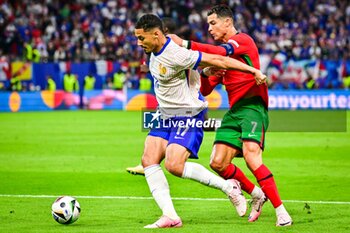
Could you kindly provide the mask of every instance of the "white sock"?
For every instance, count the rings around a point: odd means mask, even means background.
[[[256,185],[250,195],[253,197],[260,198],[261,198],[262,194],[263,196],[263,191],[257,186]]]
[[[287,211],[282,203],[281,205],[276,208],[275,207],[276,215],[279,215],[283,213],[287,213]]]
[[[203,166],[201,164],[190,162],[186,162],[184,168],[183,175],[182,173],[182,178],[185,178],[194,180],[199,182],[205,185],[216,188],[221,190],[227,195],[229,194],[233,187],[231,183],[218,176],[211,172]]]
[[[176,212],[170,195],[170,191],[168,183],[163,171],[158,163],[157,165],[152,165],[145,168],[144,169],[145,173],[145,177],[151,192],[157,204],[162,211],[164,216],[165,215],[172,219],[178,219],[179,217]]]

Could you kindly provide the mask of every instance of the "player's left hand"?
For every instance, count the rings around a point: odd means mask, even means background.
[[[268,77],[259,70],[255,73],[254,77],[256,81],[257,85],[262,85],[260,84],[266,83],[267,78]]]

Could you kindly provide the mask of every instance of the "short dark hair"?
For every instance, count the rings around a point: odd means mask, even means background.
[[[157,28],[161,30],[164,34],[163,25],[163,24],[159,17],[153,14],[146,14],[141,17],[140,17],[135,26],[136,29],[143,29],[144,31],[148,31],[152,29]]]
[[[228,17],[233,19],[233,13],[231,9],[226,5],[220,4],[221,5],[216,5],[214,6],[208,11],[207,16],[209,16],[213,14],[217,14],[217,16],[221,18],[224,17]]]

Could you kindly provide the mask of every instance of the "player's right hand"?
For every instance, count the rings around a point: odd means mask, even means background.
[[[267,76],[264,74],[259,70],[254,74],[254,77],[256,81],[257,85],[262,85],[260,84],[266,83],[267,79]]]

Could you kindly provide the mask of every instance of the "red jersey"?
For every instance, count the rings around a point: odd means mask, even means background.
[[[268,108],[268,93],[267,84],[257,85],[253,75],[236,70],[228,70],[222,79],[217,77],[201,78],[202,83],[201,88],[202,95],[207,95],[214,89],[217,84],[221,83],[225,85],[229,100],[229,103],[232,108],[236,102],[243,98],[247,98],[255,96],[259,96],[263,99],[265,107]],[[260,70],[260,66],[258,50],[252,38],[248,35],[244,33],[237,33],[229,39],[227,43],[218,46],[198,43],[191,41],[191,50],[198,50],[206,53],[217,54],[231,57],[255,68]]]

